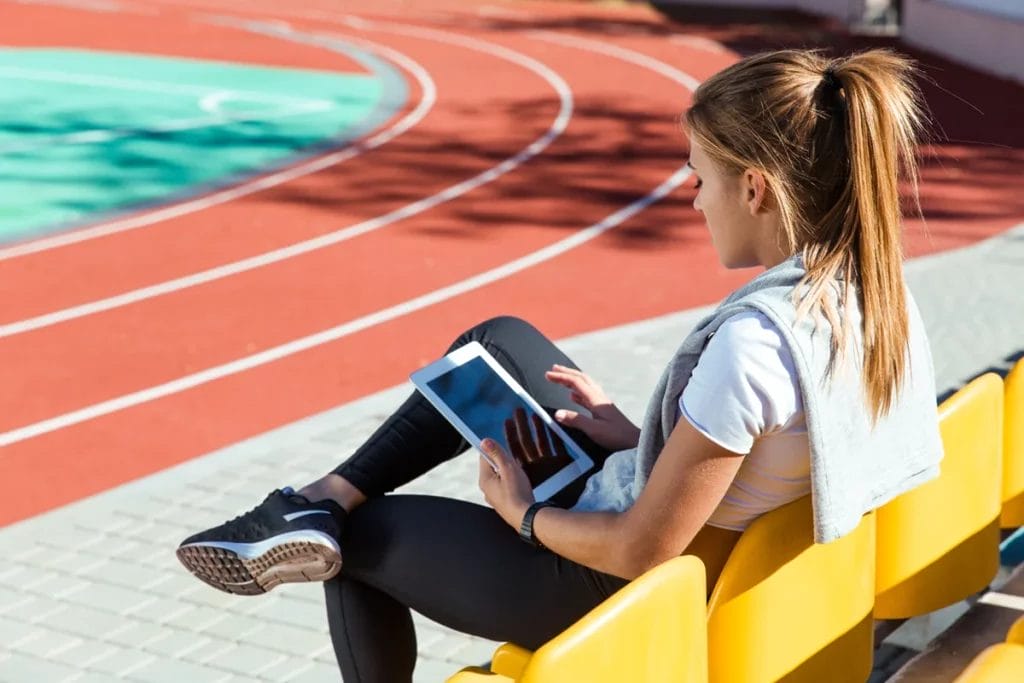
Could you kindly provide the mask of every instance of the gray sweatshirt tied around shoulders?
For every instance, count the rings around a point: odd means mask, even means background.
[[[601,470],[591,476],[574,510],[626,510],[637,500],[676,422],[679,398],[708,339],[728,317],[749,309],[760,311],[775,324],[791,351],[802,394],[811,456],[811,483],[816,543],[827,543],[853,530],[865,513],[937,475],[943,451],[939,430],[933,362],[924,326],[911,293],[906,289],[909,329],[908,374],[891,410],[872,428],[864,396],[861,371],[862,357],[861,314],[855,296],[849,304],[853,336],[846,362],[838,367],[830,382],[825,380],[830,354],[830,331],[827,322],[815,329],[812,315],[806,315],[798,324],[791,294],[805,273],[802,257],[798,254],[759,275],[725,299],[715,311],[701,321],[685,339],[663,373],[647,408],[637,448],[612,454]]]

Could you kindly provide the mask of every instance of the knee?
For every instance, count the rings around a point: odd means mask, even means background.
[[[467,330],[461,337],[465,342],[498,339],[512,335],[530,334],[535,335],[540,333],[535,327],[524,319],[513,316],[505,315],[491,318],[484,321]]]

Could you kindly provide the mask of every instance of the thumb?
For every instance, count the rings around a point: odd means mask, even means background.
[[[507,469],[508,463],[508,459],[502,447],[497,442],[490,438],[482,439],[481,446],[482,450],[493,464],[499,474],[503,473]]]
[[[585,432],[589,432],[595,421],[591,418],[576,411],[560,409],[556,411],[554,416],[557,422],[563,425],[579,429]]]

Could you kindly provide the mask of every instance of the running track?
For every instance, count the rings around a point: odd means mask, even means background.
[[[720,27],[669,37],[664,19],[642,8],[608,9],[576,3],[381,2],[371,11],[306,0],[285,11],[264,0],[193,0],[117,3],[117,12],[1,1],[0,45],[77,47],[342,71],[360,68],[327,44],[335,40],[370,48],[405,74],[412,94],[405,109],[354,147],[333,151],[237,187],[29,243],[0,247],[0,366],[4,374],[0,420],[0,480],[7,484],[0,524],[20,520],[406,380],[409,372],[436,356],[465,326],[501,312],[525,316],[556,338],[714,302],[755,273],[720,268],[685,180],[686,143],[676,124],[695,83],[737,59]],[[1020,141],[990,125],[984,135],[934,146],[925,174],[924,207],[931,236],[910,220],[906,239],[908,256],[963,246],[1024,221],[1024,205],[1009,180],[1024,170]],[[956,110],[941,110],[939,122],[953,126],[962,119]],[[1002,143],[996,162],[981,141]],[[966,160],[976,174],[969,183],[960,174]]]

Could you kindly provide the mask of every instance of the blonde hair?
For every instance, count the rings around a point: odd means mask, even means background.
[[[692,135],[716,164],[732,174],[754,167],[764,174],[768,188],[768,200],[780,215],[787,253],[802,253],[807,273],[794,293],[798,320],[813,309],[816,329],[822,312],[833,330],[828,378],[843,357],[849,337],[849,315],[839,316],[836,305],[855,291],[862,311],[863,352],[862,371],[866,405],[874,422],[890,410],[905,378],[908,323],[902,266],[900,179],[909,179],[915,206],[920,216],[916,151],[927,120],[927,112],[914,78],[919,73],[912,61],[888,49],[874,49],[832,60],[815,50],[782,50],[751,56],[712,76],[698,88],[684,120]],[[839,293],[837,277],[846,283]]]

